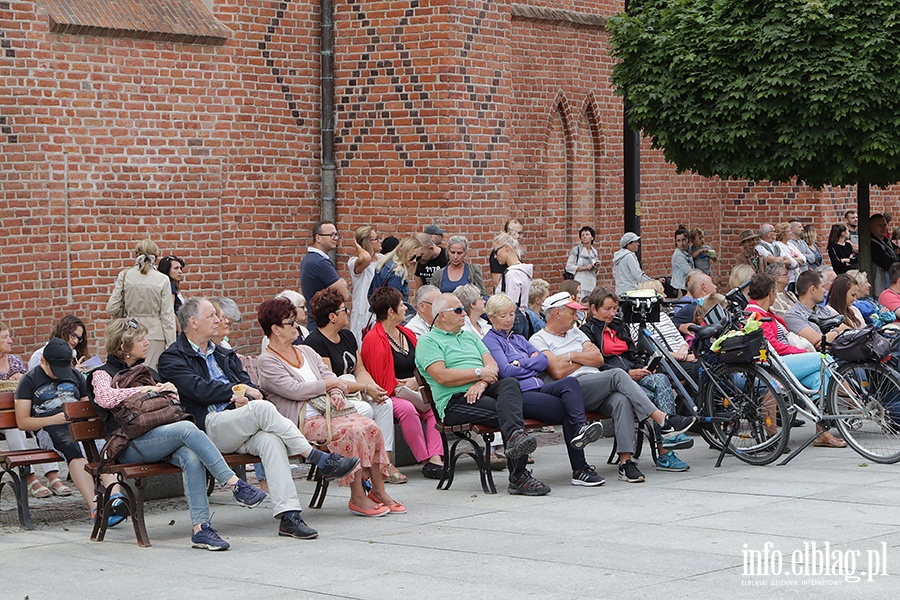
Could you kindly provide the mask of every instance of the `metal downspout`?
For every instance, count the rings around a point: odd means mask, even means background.
[[[321,219],[333,221],[336,219],[336,170],[334,154],[334,37],[333,0],[320,0],[320,13],[321,41],[320,49],[321,63],[321,176]]]

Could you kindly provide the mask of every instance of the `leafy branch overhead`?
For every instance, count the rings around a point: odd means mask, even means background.
[[[795,176],[810,185],[851,185],[861,181],[884,187],[900,180],[900,1],[887,0],[631,0],[629,12],[609,20],[614,55],[618,60],[612,77],[630,110],[630,119],[680,171],[690,170],[706,176],[785,182]]]

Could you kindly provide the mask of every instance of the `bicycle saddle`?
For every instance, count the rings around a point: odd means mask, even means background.
[[[845,318],[843,315],[836,315],[824,318],[817,317],[813,315],[808,318],[809,322],[817,326],[820,330],[822,334],[826,334],[830,331],[844,322]]]
[[[696,324],[692,324],[687,327],[690,332],[694,333],[697,338],[702,339],[710,338],[719,334],[724,330],[724,324],[717,324],[702,326]]]

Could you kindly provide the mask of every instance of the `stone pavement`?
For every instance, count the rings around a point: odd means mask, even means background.
[[[81,598],[357,598],[361,599],[490,597],[593,598],[780,598],[796,596],[823,598],[894,598],[897,594],[900,547],[900,465],[871,465],[849,449],[809,448],[788,466],[751,467],[729,457],[720,469],[713,468],[716,457],[698,436],[696,448],[678,453],[693,466],[688,473],[656,473],[644,458],[645,484],[619,483],[613,467],[604,464],[611,440],[602,440],[587,450],[608,482],[602,488],[571,487],[564,447],[543,445],[536,454],[535,475],[552,486],[553,494],[536,499],[505,494],[505,471],[497,479],[501,494],[484,495],[470,460],[463,459],[451,491],[438,491],[412,467],[404,469],[411,481],[389,491],[409,507],[409,514],[367,520],[347,512],[348,490],[333,485],[322,509],[303,511],[307,522],[321,532],[319,540],[303,541],[276,537],[277,524],[265,504],[251,511],[238,507],[224,490],[213,493],[214,526],[232,545],[231,551],[216,553],[190,549],[188,513],[183,499],[152,502],[146,519],[153,548],[141,549],[135,544],[130,521],[110,531],[104,543],[90,543],[86,510],[70,507],[70,518],[44,520],[44,511],[35,510],[37,529],[25,532],[12,525],[10,498],[3,492],[0,537],[0,581],[3,599]],[[300,480],[301,497],[307,502],[314,486]],[[744,556],[757,557],[747,575]],[[817,569],[826,561],[827,574]]]

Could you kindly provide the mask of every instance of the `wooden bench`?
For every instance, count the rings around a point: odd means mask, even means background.
[[[2,473],[0,473],[0,493],[5,485],[10,485],[15,497],[19,523],[22,528],[28,530],[33,529],[29,506],[29,496],[27,484],[27,478],[33,465],[52,463],[61,460],[61,456],[54,451],[38,449],[17,451],[9,450],[0,452],[0,461],[2,461]],[[14,392],[10,391],[0,392],[0,430],[13,429],[17,427],[14,409]],[[8,476],[8,480],[3,479]]]
[[[141,547],[151,547],[145,523],[144,512],[144,480],[150,477],[182,473],[180,468],[167,462],[147,463],[117,463],[105,465],[101,473],[116,476],[118,487],[131,514],[136,540]],[[106,438],[105,428],[93,405],[87,401],[67,402],[64,407],[73,441],[83,442],[88,461],[85,470],[92,475],[96,473],[100,458],[94,441]],[[113,486],[107,486],[103,497],[97,499],[98,511],[91,535],[91,541],[102,541],[106,534],[108,518],[111,514]],[[329,481],[311,468],[309,479],[316,481],[317,485],[310,504],[310,508],[319,508],[324,500]],[[260,458],[251,454],[231,453],[222,455],[228,466],[237,467],[261,462]],[[215,485],[214,479],[208,474],[208,493],[212,493]],[[297,455],[289,458],[301,458]]]
[[[500,430],[486,425],[468,423],[456,425],[448,425],[444,424],[435,405],[430,386],[418,370],[414,372],[423,399],[432,406],[436,421],[435,427],[441,434],[444,455],[444,468],[437,486],[438,490],[448,490],[452,484],[458,459],[462,456],[470,456],[475,462],[479,471],[483,491],[487,494],[497,494],[490,466],[491,444]],[[644,436],[649,440],[655,462],[656,458],[655,435],[650,427],[638,426],[638,442],[634,456],[640,457]],[[548,423],[526,418],[524,422],[524,431],[533,432],[549,426],[559,425],[559,423]],[[588,423],[611,417],[589,411],[586,415]],[[617,464],[617,446],[614,442],[607,464]],[[458,438],[450,446],[447,435],[452,434]],[[481,436],[484,446],[478,444],[473,435]],[[470,445],[471,449],[460,450],[459,446],[464,443]]]

